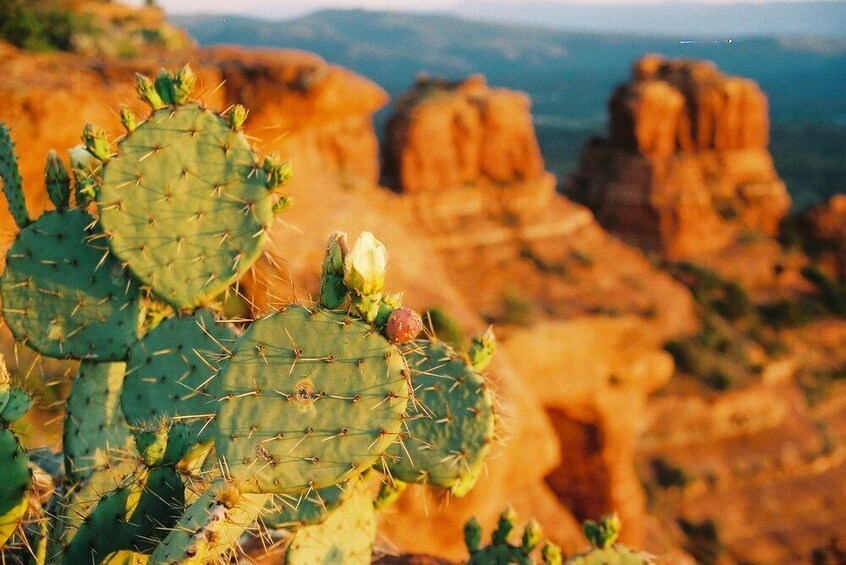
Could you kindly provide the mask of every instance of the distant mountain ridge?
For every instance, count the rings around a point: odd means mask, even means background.
[[[560,30],[683,36],[694,38],[723,39],[754,36],[806,36],[846,38],[846,2],[834,0],[820,1],[710,3],[673,1],[634,5],[628,4],[558,3],[535,0],[521,3],[484,0],[471,0],[459,4],[452,13],[463,16],[486,20],[539,25]]]
[[[447,15],[356,10],[327,10],[289,21],[272,21],[221,15],[177,16],[172,18],[204,45],[230,43],[248,46],[290,48],[314,52],[330,62],[347,67],[377,82],[393,96],[410,87],[419,71],[456,80],[481,72],[490,84],[524,91],[531,95],[536,128],[548,168],[562,179],[574,169],[577,157],[589,136],[603,133],[607,101],[615,87],[628,77],[632,61],[647,53],[714,61],[724,72],[756,79],[768,96],[773,129],[771,148],[780,172],[800,205],[816,201],[828,193],[846,189],[841,180],[846,177],[846,38],[740,38],[729,43],[709,41],[686,42],[684,34],[675,37],[565,32],[544,27],[478,21]],[[377,132],[385,114],[377,115]]]

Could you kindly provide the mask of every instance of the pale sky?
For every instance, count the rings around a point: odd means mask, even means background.
[[[326,8],[357,8],[386,9],[402,11],[436,11],[460,5],[468,0],[238,0],[234,2],[230,0],[158,0],[158,4],[169,13],[237,13],[255,15],[266,14],[271,17],[281,13],[289,13],[293,17],[300,14]],[[676,3],[690,1],[698,3],[732,3],[737,0],[493,0],[499,2],[517,4],[530,1],[536,4],[546,3],[551,5],[565,3],[588,5],[611,4],[660,4],[666,2]],[[123,0],[127,3],[140,5],[144,0]],[[780,0],[756,0],[760,2],[771,2]]]

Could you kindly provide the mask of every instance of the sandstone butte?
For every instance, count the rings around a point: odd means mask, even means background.
[[[593,140],[583,153],[578,170],[568,182],[565,191],[594,211],[601,225],[625,241],[672,259],[692,259],[717,265],[738,254],[738,246],[756,236],[773,237],[791,202],[784,183],[779,179],[767,148],[769,132],[766,96],[754,81],[721,73],[710,61],[669,60],[657,55],[647,55],[633,65],[631,81],[616,88],[608,103],[610,117],[607,137]],[[768,257],[778,254],[773,245],[763,246]]]
[[[455,85],[422,79],[397,103],[390,127],[384,179],[394,175],[390,190],[379,185],[379,151],[371,115],[388,101],[385,93],[372,82],[305,52],[255,51],[227,47],[128,60],[105,60],[65,54],[35,55],[0,46],[0,119],[8,122],[17,141],[28,204],[34,214],[48,205],[42,188],[45,152],[75,146],[85,122],[101,124],[118,137],[120,128],[115,109],[125,102],[144,114],[132,88],[134,71],[153,73],[161,66],[177,67],[190,60],[198,75],[204,103],[220,109],[239,101],[252,110],[246,128],[261,150],[290,158],[296,173],[291,188],[295,204],[273,228],[273,245],[246,286],[258,312],[278,302],[313,294],[327,234],[338,228],[354,235],[365,229],[374,231],[390,250],[389,288],[404,290],[411,306],[421,310],[435,305],[448,311],[469,331],[479,331],[489,319],[497,320],[503,349],[490,371],[498,391],[503,415],[503,436],[477,488],[464,499],[427,499],[412,487],[383,522],[384,538],[401,550],[436,554],[455,559],[463,558],[462,525],[473,514],[489,529],[504,506],[511,503],[522,516],[537,516],[550,536],[571,552],[584,547],[577,520],[617,509],[624,520],[624,540],[679,562],[680,555],[646,516],[644,495],[634,468],[635,446],[643,427],[646,396],[670,380],[674,363],[659,345],[669,337],[691,330],[696,319],[689,293],[634,250],[606,234],[587,209],[555,194],[555,179],[543,169],[525,95],[488,87],[480,76]],[[1,210],[3,252],[9,247],[15,229],[6,209]]]

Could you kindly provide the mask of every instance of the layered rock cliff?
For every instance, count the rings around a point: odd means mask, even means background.
[[[607,138],[593,140],[584,152],[577,172],[568,183],[567,192],[593,210],[601,224],[630,243],[675,259],[719,253],[753,232],[773,236],[791,202],[783,182],[779,179],[767,148],[768,136],[767,98],[753,81],[723,74],[710,61],[670,60],[651,54],[635,63],[630,82],[617,88],[609,102],[610,121]]]

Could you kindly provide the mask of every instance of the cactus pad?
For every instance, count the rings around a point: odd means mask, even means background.
[[[457,496],[463,495],[472,487],[479,475],[494,435],[495,421],[491,396],[486,387],[484,378],[445,344],[425,341],[417,341],[402,347],[415,391],[416,406],[409,408],[403,439],[404,445],[394,444],[387,451],[391,474],[402,481],[431,484],[448,488]]]
[[[121,408],[120,397],[126,364],[121,362],[109,363],[81,362],[77,377],[73,382],[67,402],[65,420],[63,443],[66,460],[66,468],[70,477],[78,480],[84,478],[94,470],[108,465],[114,456],[126,458],[134,453],[132,435]]]
[[[105,245],[101,248],[89,240],[96,235],[93,217],[80,210],[47,212],[21,231],[8,253],[6,269],[0,281],[3,303],[3,316],[15,337],[45,355],[60,358],[94,359],[103,361],[122,360],[131,344],[136,340],[140,311],[138,287],[112,256]]]
[[[256,164],[256,158],[243,134],[232,129],[224,118],[195,104],[157,110],[120,143],[117,155],[104,166],[103,180],[98,197],[102,225],[111,236],[111,248],[120,259],[127,262],[131,270],[163,299],[176,307],[187,308],[205,303],[224,290],[257,259],[266,238],[264,231],[273,221],[272,196],[265,186],[266,175]]]
[[[217,456],[225,461],[231,474],[243,480],[248,491],[287,493],[323,488],[351,479],[370,467],[397,437],[409,394],[404,362],[399,352],[367,324],[347,317],[342,313],[294,305],[256,321],[239,339],[220,376],[221,385],[215,442]]]
[[[322,524],[300,528],[295,534],[286,553],[286,565],[367,565],[371,563],[373,541],[376,531],[375,514],[369,490],[364,481],[354,481],[351,494]]]
[[[286,528],[291,529],[303,526],[316,525],[326,520],[330,513],[345,501],[354,490],[352,483],[357,482],[359,478],[350,481],[321,489],[311,489],[296,495],[276,495],[266,508],[262,520],[267,527],[273,529]]]
[[[29,409],[32,405],[33,401],[31,397],[21,388],[13,388],[4,394],[5,400],[3,408],[0,412],[0,424],[10,423],[22,417]]]
[[[136,552],[152,551],[158,539],[163,539],[175,525],[184,508],[184,484],[173,467],[162,467],[149,470],[142,469],[124,485],[106,495],[94,508],[81,524],[63,553],[62,564],[71,565],[82,563],[100,563],[110,554],[124,550]]]
[[[10,136],[9,130],[5,123],[0,123],[0,179],[6,198],[9,210],[15,222],[19,228],[23,228],[30,222],[26,206],[18,164],[13,143]]]
[[[124,411],[130,424],[135,426],[150,422],[163,416],[178,418],[191,426],[191,443],[205,442],[213,429],[209,424],[217,408],[217,365],[234,339],[234,332],[226,326],[217,324],[211,312],[203,309],[193,315],[166,319],[131,348],[127,364],[127,374],[121,399]]]
[[[244,494],[234,486],[219,479],[187,508],[175,526],[149,557],[148,565],[171,565],[175,563],[182,565],[203,565],[210,562],[233,547],[244,532],[259,515],[269,496],[260,494]]]
[[[18,524],[28,507],[29,490],[31,483],[31,473],[29,469],[26,453],[15,434],[10,430],[0,428],[0,475],[2,479],[0,483],[0,547],[1,549],[17,528]]]

